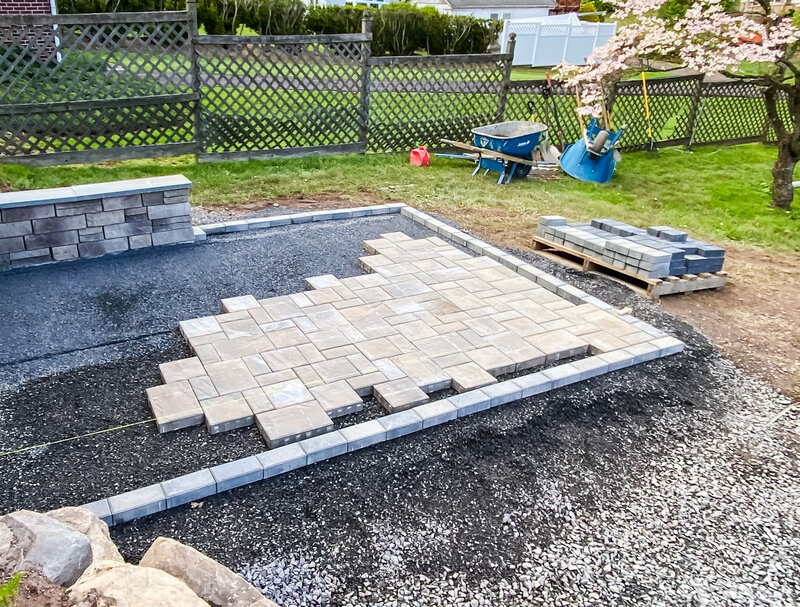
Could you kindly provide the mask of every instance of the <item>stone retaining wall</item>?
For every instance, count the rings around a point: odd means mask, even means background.
[[[159,245],[194,242],[189,194],[192,183],[182,175],[169,176],[49,189],[12,192],[0,194],[0,271],[23,266],[88,257],[97,257],[111,253]]]

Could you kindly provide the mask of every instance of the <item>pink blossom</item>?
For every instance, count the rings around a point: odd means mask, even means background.
[[[600,115],[601,88],[620,79],[626,70],[651,57],[677,56],[682,66],[703,73],[738,70],[744,62],[773,63],[785,55],[787,45],[800,41],[800,32],[790,19],[773,14],[758,16],[729,14],[724,11],[720,0],[699,0],[690,7],[684,17],[671,24],[657,16],[657,12],[666,0],[622,0],[613,15],[618,18],[634,16],[635,20],[619,29],[616,35],[605,44],[594,50],[585,66],[559,65],[556,69],[556,75],[569,86],[577,88],[582,105],[578,112],[584,115]]]

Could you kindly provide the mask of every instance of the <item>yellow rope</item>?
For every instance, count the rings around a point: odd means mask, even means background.
[[[115,427],[94,431],[87,433],[40,444],[21,448],[3,452],[0,452],[0,457],[4,457],[18,454],[41,448],[47,447],[80,439],[115,431],[121,430],[140,425],[150,423],[156,421],[156,417],[144,420],[116,426]]]

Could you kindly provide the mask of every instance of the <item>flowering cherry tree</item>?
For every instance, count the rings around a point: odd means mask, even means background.
[[[696,0],[683,17],[669,21],[658,16],[658,10],[667,0],[620,0],[613,17],[629,21],[606,44],[594,50],[585,66],[561,65],[558,70],[559,77],[578,90],[582,105],[578,110],[585,115],[601,116],[603,89],[621,78],[624,72],[651,59],[666,59],[677,67],[684,67],[703,73],[719,72],[729,77],[753,83],[763,91],[768,119],[778,137],[778,158],[773,169],[772,205],[789,209],[793,199],[792,177],[795,166],[800,159],[800,55],[798,47],[800,32],[789,17],[777,15],[771,10],[771,0],[755,0],[759,9],[757,13],[734,14],[724,11],[720,0]],[[783,94],[788,102],[790,119],[786,124],[780,117],[777,104]],[[743,67],[758,64],[757,73],[744,72]]]

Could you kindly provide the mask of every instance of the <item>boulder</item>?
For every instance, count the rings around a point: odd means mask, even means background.
[[[68,590],[69,606],[78,607],[209,607],[207,603],[201,599],[184,583],[161,570],[111,561],[97,561],[90,566],[75,584]]]
[[[24,510],[20,510],[0,517],[0,579],[6,579],[19,571],[30,571],[39,573],[54,583],[67,587],[77,580],[92,561],[92,549],[88,538],[74,529],[46,515]]]
[[[50,517],[73,528],[87,537],[91,545],[93,562],[103,560],[109,561],[124,562],[123,558],[110,537],[108,525],[88,509],[77,507],[65,507],[47,513]]]
[[[267,599],[242,577],[193,548],[171,539],[160,537],[155,540],[142,559],[140,565],[160,569],[181,580],[197,595],[214,607],[278,607],[277,604]]]

